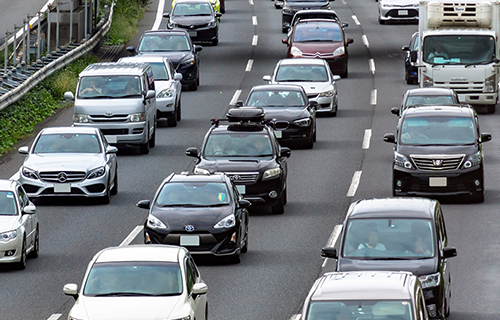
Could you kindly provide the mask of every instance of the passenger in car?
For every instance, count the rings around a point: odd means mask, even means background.
[[[386,251],[386,248],[384,244],[378,242],[379,238],[378,231],[374,229],[372,229],[368,231],[367,240],[369,241],[365,243],[360,243],[357,250],[365,248],[373,249],[381,251]]]

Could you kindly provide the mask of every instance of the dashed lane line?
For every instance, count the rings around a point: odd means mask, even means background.
[[[368,48],[369,48],[369,43],[366,35],[362,35],[362,41],[364,45]]]
[[[246,72],[250,72],[252,69],[253,64],[254,60],[253,59],[249,59],[246,66],[245,70]]]
[[[232,99],[231,100],[229,104],[231,105],[235,105],[240,96],[242,92],[242,90],[236,90],[235,94],[234,94]]]
[[[365,132],[362,145],[362,149],[369,149],[370,145],[370,142],[372,134],[372,129],[366,129]]]
[[[361,25],[361,24],[358,19],[355,15],[352,15],[352,18],[356,25],[359,25],[357,26]]]
[[[63,314],[53,314],[46,320],[55,320],[59,319],[62,315]]]
[[[369,68],[372,74],[375,74],[375,64],[374,59],[369,59]]]
[[[370,102],[371,105],[376,105],[377,103],[377,89],[373,89],[371,93]]]
[[[139,225],[135,227],[131,232],[122,242],[119,246],[121,246],[120,247],[129,245],[136,237],[139,233],[143,231],[143,225]]]
[[[257,21],[257,17],[255,16],[252,17],[252,22],[254,26],[258,25]]]
[[[347,197],[353,197],[355,194],[359,185],[361,175],[362,171],[355,171],[351,183],[351,184],[347,193]]]
[[[257,46],[258,40],[258,35],[254,35],[252,39],[252,46]]]

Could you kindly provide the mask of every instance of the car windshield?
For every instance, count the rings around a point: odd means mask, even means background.
[[[108,99],[119,98],[136,98],[141,97],[141,91],[140,76],[84,76],[86,77],[81,77],[78,92],[78,97],[81,99],[95,99],[104,98]]]
[[[176,4],[173,10],[173,16],[208,16],[212,15],[212,12],[209,3],[176,3]]]
[[[343,301],[315,301],[310,304],[307,313],[307,320],[362,320],[366,319],[389,320],[395,319],[400,320],[410,320],[414,319],[411,314],[411,305],[409,301],[403,300],[392,300],[388,301],[380,300],[345,300]]]
[[[159,35],[150,35],[144,36],[138,46],[138,52],[146,52],[179,51],[190,51],[191,47],[187,35],[172,35],[166,34],[162,35],[158,34]]]
[[[18,214],[17,210],[16,201],[13,192],[9,191],[0,191],[0,216],[14,216]]]
[[[434,235],[431,221],[424,219],[414,219],[406,218],[404,219],[353,219],[348,222],[346,229],[342,251],[342,255],[347,258],[362,259],[422,259],[434,257]]]
[[[452,35],[448,36],[429,36],[424,38],[423,45],[423,58],[425,62],[432,64],[463,64],[467,65],[492,63],[495,56],[495,40],[493,36],[485,35]]]
[[[97,135],[93,134],[86,134],[68,133],[66,134],[42,134],[36,142],[33,151],[34,154],[51,153],[93,153],[91,154],[101,153],[101,147]]]
[[[222,183],[187,182],[176,182],[174,183],[169,183],[165,184],[159,193],[156,202],[156,206],[176,206],[180,205],[209,206],[226,205],[230,203],[230,196],[226,184]]]
[[[149,63],[151,66],[153,72],[153,76],[155,81],[161,81],[170,80],[168,74],[167,69],[164,63],[162,62],[153,63],[149,62]]]
[[[259,90],[257,91],[252,91],[249,96],[246,103],[247,106],[258,107],[304,107],[307,103],[307,99],[300,91],[276,90],[263,91]]]
[[[444,105],[457,104],[458,102],[453,96],[445,95],[437,96],[439,95],[424,95],[420,96],[409,96],[406,101],[406,106],[427,105]]]
[[[473,144],[476,140],[476,134],[472,118],[434,117],[427,117],[425,118],[408,118],[403,121],[400,132],[400,141],[403,144],[418,145],[442,145]]]
[[[180,295],[183,290],[181,271],[178,263],[152,262],[112,262],[108,263],[97,263],[93,265],[84,286],[83,294],[87,296],[161,296]]]
[[[284,66],[280,66],[276,72],[275,81],[282,82],[324,82],[328,81],[327,69],[323,66],[311,65],[286,65]]]
[[[234,157],[240,156],[244,157],[249,156],[272,156],[272,148],[270,138],[268,134],[258,134],[243,132],[233,132],[235,133],[223,134],[214,134],[210,135],[204,149],[204,155],[208,157]]]
[[[343,41],[342,37],[341,30],[338,24],[334,23],[322,22],[316,22],[312,23],[297,23],[293,37],[293,42],[339,42]]]

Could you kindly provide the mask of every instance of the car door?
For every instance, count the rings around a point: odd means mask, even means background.
[[[156,97],[150,99],[146,99],[146,104],[145,108],[146,108],[145,112],[148,119],[149,125],[149,132],[150,130],[149,136],[152,136],[156,126],[155,121],[155,116],[157,111],[156,104]],[[151,90],[155,91],[154,79],[153,75],[152,68],[149,67],[146,71],[142,78],[145,86],[146,91]]]
[[[201,278],[198,270],[195,263],[189,254],[185,259],[185,265],[187,285],[188,295],[189,293],[188,302],[190,305],[191,310],[193,310],[194,318],[199,320],[203,319],[206,320],[205,316],[206,302],[206,294],[198,295],[193,295],[192,291],[195,283],[201,282]]]
[[[444,221],[443,215],[440,206],[436,210],[436,233],[437,235],[439,259],[438,264],[439,271],[441,274],[442,283],[443,283],[442,289],[444,290],[443,295],[449,298],[449,288],[451,276],[448,263],[448,259],[444,258],[443,255],[444,248],[448,246],[448,241]]]
[[[16,194],[20,205],[19,206],[21,210],[20,215],[21,213],[21,220],[25,231],[26,239],[26,248],[28,248],[33,244],[35,235],[34,236],[33,216],[30,214],[24,214],[23,211],[25,207],[29,204],[28,198],[23,188],[19,184],[16,188]]]

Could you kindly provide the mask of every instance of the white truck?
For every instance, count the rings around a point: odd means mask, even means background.
[[[419,79],[421,87],[438,87],[454,89],[458,94],[461,102],[477,106],[486,106],[489,113],[494,113],[498,95],[499,65],[500,49],[499,43],[500,23],[500,0],[458,0],[450,1],[422,0],[420,4],[419,32],[420,44],[418,53],[419,61]],[[413,54],[412,61],[417,60]]]

